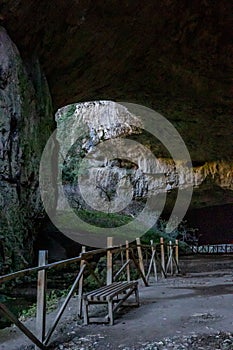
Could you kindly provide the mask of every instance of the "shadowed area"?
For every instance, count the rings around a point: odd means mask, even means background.
[[[198,0],[188,5],[177,0],[151,1],[144,3],[137,1],[120,2],[115,0],[107,1],[44,1],[25,1],[3,0],[0,9],[2,24],[18,47],[23,57],[38,56],[49,83],[55,109],[69,103],[100,99],[122,100],[146,105],[163,113],[177,128],[188,146],[194,161],[228,158],[232,156],[232,125],[229,113],[232,108],[232,73],[233,51],[231,42],[233,21],[231,3],[226,0],[219,2]]]

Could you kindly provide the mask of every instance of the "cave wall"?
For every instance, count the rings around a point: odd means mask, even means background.
[[[20,266],[29,260],[32,250],[33,222],[32,217],[43,215],[38,188],[38,171],[40,155],[53,127],[53,113],[59,108],[69,103],[102,99],[139,103],[157,110],[172,122],[183,138],[188,148],[199,178],[204,180],[194,192],[193,203],[198,207],[232,202],[232,161],[233,151],[232,136],[233,132],[232,115],[232,72],[233,56],[232,35],[233,19],[231,2],[227,0],[216,2],[210,0],[190,2],[174,0],[154,1],[128,1],[108,0],[69,1],[43,0],[39,1],[2,0],[0,6],[0,22],[7,31],[10,37],[1,29],[0,95],[1,103],[0,157],[1,213],[1,232],[0,259],[7,266],[12,265],[14,261]],[[13,250],[14,244],[20,253],[16,256]]]
[[[44,215],[44,210],[40,198],[38,179],[40,157],[46,142],[53,128],[52,104],[46,78],[42,72],[37,56],[23,61],[17,48],[8,35],[4,28],[0,27],[0,132],[0,209],[0,271],[5,271],[30,264],[33,258],[33,244],[36,234],[35,221]]]

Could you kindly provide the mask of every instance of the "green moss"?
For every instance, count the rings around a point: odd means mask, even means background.
[[[90,224],[93,228],[93,232],[96,232],[95,227],[118,227],[127,224],[132,220],[132,216],[123,215],[116,213],[106,213],[97,211],[83,210],[75,210],[75,214],[82,220],[78,225],[72,220],[73,216],[74,215],[69,212],[66,213],[62,212],[58,214],[58,224],[62,225],[68,229],[73,229],[82,231],[86,227],[84,222],[82,228],[82,221]]]
[[[41,73],[37,60],[30,62],[29,65],[31,71],[29,75],[20,57],[16,56],[14,62],[14,68],[17,73],[17,86],[13,87],[12,95],[17,94],[17,99],[18,103],[15,104],[15,110],[17,121],[17,130],[19,143],[18,158],[15,157],[13,166],[20,174],[20,184],[17,188],[9,186],[9,190],[6,194],[4,199],[5,207],[1,209],[0,222],[1,229],[0,234],[2,254],[0,253],[1,270],[5,272],[13,271],[17,269],[21,269],[32,263],[33,257],[33,241],[36,234],[36,217],[44,213],[37,194],[38,186],[40,160],[44,147],[54,128],[51,99],[46,81]]]
[[[71,105],[67,105],[64,110],[64,114],[63,112],[62,114],[59,118],[59,122],[63,122],[70,118],[71,116],[72,118],[74,114],[76,109],[76,104],[69,104]]]
[[[124,225],[132,221],[132,217],[115,213],[107,213],[95,211],[82,210],[78,210],[76,213],[82,220],[93,225],[95,225],[99,227],[116,227]]]
[[[23,269],[27,265],[31,263],[31,258],[33,255],[33,243],[32,238],[34,230],[33,223],[29,216],[27,208],[20,206],[15,205],[13,206],[8,206],[7,210],[3,208],[1,211],[0,220],[1,230],[0,237],[0,241],[2,250],[2,254],[0,258],[1,273],[12,271],[15,271],[15,269]]]

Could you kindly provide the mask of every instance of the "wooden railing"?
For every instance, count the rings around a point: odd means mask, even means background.
[[[190,246],[192,253],[215,254],[226,254],[233,253],[233,244],[217,244],[215,245],[208,245],[194,246]]]
[[[164,244],[163,238],[160,239],[160,244],[154,244],[152,240],[150,245],[142,245],[138,237],[135,244],[129,244],[127,240],[125,246],[113,246],[113,240],[110,236],[107,241],[107,248],[86,251],[85,247],[82,248],[82,253],[77,257],[56,262],[48,263],[48,251],[39,251],[39,259],[38,266],[11,273],[0,277],[0,284],[5,283],[14,279],[28,275],[32,273],[37,273],[37,301],[36,324],[36,334],[33,334],[9,309],[6,305],[0,302],[0,312],[4,315],[22,331],[35,345],[35,349],[47,349],[51,337],[69,302],[77,289],[78,293],[78,314],[81,319],[82,315],[82,300],[84,272],[88,271],[101,287],[101,282],[98,276],[93,270],[90,261],[96,256],[100,256],[104,254],[106,257],[106,283],[108,284],[118,280],[125,270],[125,278],[130,282],[131,274],[130,265],[132,265],[145,286],[148,286],[149,278],[153,269],[155,281],[158,281],[158,272],[161,273],[161,278],[166,278],[168,274],[179,273],[179,262],[178,241],[176,240],[174,244],[170,241],[168,244]],[[71,287],[48,331],[46,333],[46,302],[47,280],[47,275],[50,270],[72,265],[70,264],[78,264],[79,270]],[[115,256],[115,261],[112,257]]]

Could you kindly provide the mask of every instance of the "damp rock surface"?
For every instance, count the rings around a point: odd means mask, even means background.
[[[39,186],[39,166],[41,153],[53,126],[52,117],[52,104],[46,79],[42,71],[37,56],[23,61],[17,48],[8,35],[5,29],[0,26],[0,54],[1,58],[0,67],[0,228],[0,269],[2,273],[31,264],[33,256],[33,242],[35,237],[34,226],[34,219],[43,216],[44,210],[40,199]]]

